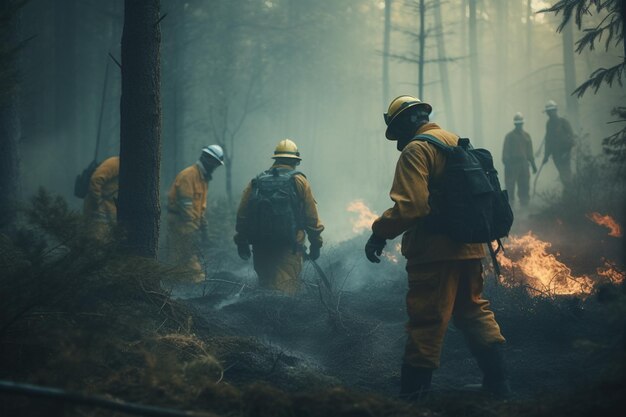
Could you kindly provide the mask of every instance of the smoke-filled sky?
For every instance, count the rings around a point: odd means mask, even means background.
[[[388,98],[382,95],[384,0],[218,0],[162,0],[162,82],[163,116],[162,190],[167,190],[177,171],[194,162],[201,147],[221,139],[233,140],[232,155],[233,194],[236,201],[248,180],[270,165],[274,144],[288,136],[298,144],[303,158],[301,169],[311,181],[330,243],[352,235],[347,205],[359,198],[379,213],[391,204],[388,195],[397,153],[394,143],[385,140],[383,114],[391,98],[403,94],[418,95],[418,65],[412,62],[419,54],[417,0],[392,0]],[[423,100],[433,104],[432,121],[491,150],[501,172],[501,145],[516,111],[523,112],[536,149],[541,145],[547,117],[542,112],[546,100],[554,99],[580,135],[579,150],[588,145],[595,154],[600,152],[601,139],[616,130],[609,110],[624,101],[624,87],[605,88],[595,96],[591,91],[578,101],[578,113],[567,108],[562,34],[555,32],[560,17],[535,13],[554,2],[533,0],[531,19],[527,19],[527,0],[478,0],[477,29],[483,135],[477,138],[470,71],[467,0],[452,0],[445,2],[427,1],[425,16],[426,38]],[[41,185],[70,198],[73,206],[80,207],[80,200],[71,197],[74,178],[93,158],[106,64],[110,64],[104,106],[100,160],[118,153],[120,80],[119,70],[107,54],[118,58],[123,20],[122,1],[65,0],[29,2],[23,13],[23,38],[35,36],[26,48],[22,62],[23,167],[27,194]],[[612,65],[620,60],[623,48],[597,49],[574,57],[577,86],[597,68]],[[437,36],[443,36],[451,96],[446,100],[443,95]],[[210,186],[210,203],[225,197],[225,169],[219,169]],[[556,171],[550,163],[542,174],[539,191],[559,188]],[[442,27],[436,25],[436,7],[441,7]],[[587,25],[600,21],[603,16],[590,16]],[[574,39],[582,34],[575,28]]]

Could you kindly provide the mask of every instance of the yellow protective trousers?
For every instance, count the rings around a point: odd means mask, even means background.
[[[185,274],[181,281],[194,282],[196,283],[204,281],[205,277],[204,270],[200,257],[195,236],[195,232],[188,232],[183,225],[179,224],[175,216],[170,213],[170,220],[168,223],[168,238],[167,245],[169,261],[173,264],[188,269],[189,275]]]
[[[489,302],[481,297],[483,287],[482,268],[480,259],[454,260],[415,265],[407,267],[409,288],[406,298],[407,311],[409,318],[407,325],[408,338],[405,349],[404,362],[414,367],[429,368],[438,368],[445,333],[451,316],[456,327],[463,333],[468,344],[472,347],[485,347],[495,343],[505,343],[493,313],[489,308]]]
[[[300,287],[300,275],[302,268],[303,258],[301,249],[294,249],[293,245],[276,247],[255,245],[253,248],[253,258],[254,268],[259,280],[259,286],[264,288],[277,290],[289,295],[295,294]]]
[[[529,190],[530,178],[530,171],[528,162],[525,160],[519,160],[514,162],[509,162],[505,164],[505,187],[508,192],[509,201],[512,202],[515,200],[516,187],[517,185],[517,192],[521,205],[527,205],[530,198]]]

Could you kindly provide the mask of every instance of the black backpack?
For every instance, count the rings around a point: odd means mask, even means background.
[[[491,153],[485,149],[473,149],[468,138],[459,138],[457,146],[450,146],[433,136],[424,134],[415,136],[413,140],[423,140],[435,146],[446,154],[446,163],[442,177],[429,185],[431,211],[427,223],[437,231],[444,233],[456,241],[466,243],[488,243],[507,236],[513,223],[513,215],[506,190],[501,189]]]
[[[300,172],[285,168],[272,168],[253,179],[251,183],[252,190],[246,208],[246,220],[244,226],[244,232],[251,244],[267,243],[274,244],[295,244],[297,231],[302,227],[298,214],[299,200],[296,189],[295,175],[305,175]]]
[[[74,195],[79,198],[84,199],[87,195],[91,179],[92,176],[99,164],[94,159],[85,170],[84,168],[82,173],[76,176],[74,187]]]

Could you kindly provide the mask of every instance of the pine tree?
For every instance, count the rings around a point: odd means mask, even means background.
[[[594,50],[599,43],[604,42],[605,51],[609,49],[612,45],[616,46],[621,44],[624,49],[624,56],[622,61],[609,68],[600,68],[593,72],[588,79],[576,88],[572,94],[582,97],[589,89],[593,89],[595,95],[604,84],[610,86],[614,84],[623,85],[624,74],[626,67],[626,0],[560,0],[551,7],[541,11],[562,14],[562,20],[557,29],[559,32],[564,30],[572,18],[579,29],[583,29],[583,18],[593,13],[605,13],[605,17],[600,24],[591,28],[585,28],[583,36],[576,42],[576,52],[581,53],[586,50]],[[619,131],[604,139],[603,143],[605,152],[613,162],[619,163],[622,170],[626,167],[626,126]],[[620,121],[626,121],[626,108],[620,106],[613,109],[612,114],[618,116]]]

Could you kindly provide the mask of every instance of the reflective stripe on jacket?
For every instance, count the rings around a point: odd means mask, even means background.
[[[170,223],[176,223],[188,233],[198,230],[203,220],[207,205],[208,183],[198,164],[194,164],[186,168],[178,174],[168,193],[168,210]]]

